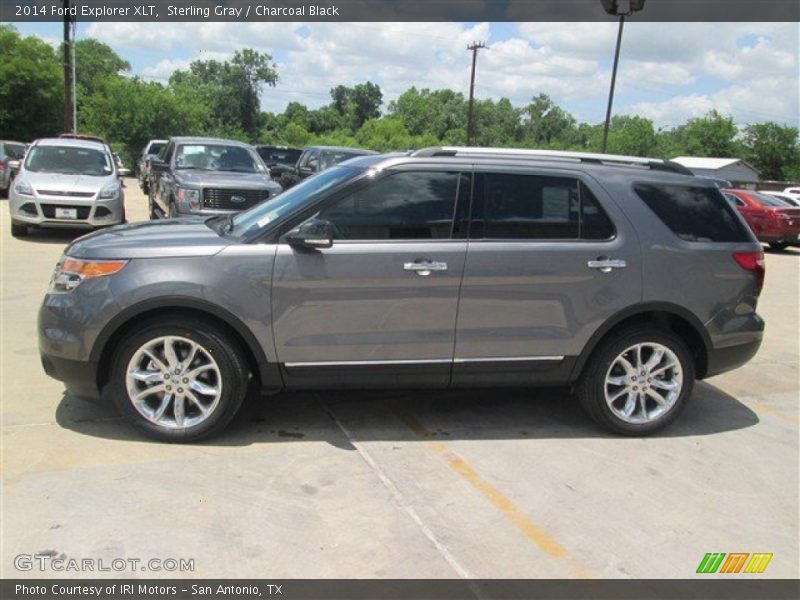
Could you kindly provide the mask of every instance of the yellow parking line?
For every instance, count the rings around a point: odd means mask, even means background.
[[[443,456],[446,464],[478,491],[534,544],[551,558],[563,561],[574,578],[594,578],[593,574],[579,564],[557,540],[541,527],[532,521],[506,496],[483,478],[463,459],[457,455],[444,443],[432,440],[432,433],[426,428],[409,412],[398,406],[393,406],[394,412],[412,431],[425,440],[428,446],[437,453]]]
[[[757,409],[771,414],[789,422],[795,424],[800,424],[800,419],[789,414],[774,408],[770,405],[751,400],[747,402]]]

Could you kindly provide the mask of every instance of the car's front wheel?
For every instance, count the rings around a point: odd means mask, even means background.
[[[113,357],[109,381],[112,398],[124,417],[149,436],[163,441],[178,442],[192,441],[219,432],[233,419],[245,396],[248,383],[246,361],[239,345],[228,333],[210,321],[188,317],[184,319],[163,318],[154,319],[137,328],[120,343]]]
[[[577,393],[583,407],[594,420],[613,432],[626,435],[647,435],[659,430],[671,423],[680,413],[692,391],[695,377],[694,363],[685,343],[671,332],[648,326],[642,326],[623,330],[604,341],[593,355],[578,385]]]
[[[23,237],[27,235],[28,231],[28,227],[23,224],[19,224],[12,222],[11,225],[11,235],[14,237]]]
[[[778,242],[770,242],[769,245],[771,249],[777,251],[781,251],[785,250],[788,246],[790,244]]]

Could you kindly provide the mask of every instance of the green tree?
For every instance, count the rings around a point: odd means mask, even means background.
[[[212,107],[211,116],[214,122],[210,127],[213,131],[230,132],[241,132],[251,139],[257,139],[262,125],[261,120],[260,102],[262,85],[276,86],[278,78],[276,67],[269,54],[256,52],[250,48],[236,52],[230,61],[219,62],[215,60],[195,61],[191,64],[188,71],[175,71],[169,80],[172,87],[188,86],[197,90],[204,103]]]
[[[761,179],[785,180],[797,177],[800,172],[800,148],[798,144],[798,128],[779,124],[771,122],[756,124],[751,124],[745,127],[743,144],[745,149],[745,157],[760,171]]]
[[[541,147],[550,147],[555,146],[564,147],[574,142],[576,137],[576,121],[574,117],[555,104],[548,95],[543,93],[534,97],[530,103],[520,111],[523,121],[524,139],[526,144]]]
[[[389,112],[400,117],[411,135],[430,135],[446,143],[463,144],[465,140],[467,113],[467,103],[462,93],[447,89],[432,91],[426,88],[421,90],[411,87],[389,104]]]
[[[55,134],[62,130],[63,120],[63,72],[55,52],[51,46],[35,36],[23,37],[10,25],[0,25],[0,46],[3,50],[0,62],[0,130],[4,138],[28,141],[41,137]]]
[[[620,115],[612,117],[609,129],[608,144],[608,153],[647,157],[658,155],[659,147],[659,141],[655,129],[651,120],[638,116]]]
[[[100,90],[108,79],[119,75],[123,72],[130,70],[130,63],[124,60],[107,45],[92,38],[87,38],[75,42],[75,67],[78,98],[79,102],[84,98]]]
[[[725,117],[715,110],[712,110],[703,117],[691,119],[686,123],[678,127],[666,136],[666,146],[683,154],[695,156],[716,157],[737,157],[741,155],[742,149],[737,139],[739,131],[732,117]]]
[[[335,87],[330,90],[332,101],[332,108],[341,116],[346,118],[351,128],[355,132],[369,119],[375,119],[379,117],[383,96],[379,86],[368,81],[351,87],[340,85]]]
[[[129,161],[144,147],[148,140],[174,135],[208,133],[203,129],[209,121],[209,107],[188,88],[170,89],[157,83],[145,82],[135,78],[113,77],[105,82],[102,93],[96,93],[86,99],[82,119],[84,131],[101,136],[125,149],[125,159]]]
[[[490,99],[482,100],[475,100],[474,105],[473,144],[479,146],[499,146],[504,147],[519,145],[522,138],[522,128],[520,122],[520,111],[513,106],[508,98],[502,98],[496,102]]]

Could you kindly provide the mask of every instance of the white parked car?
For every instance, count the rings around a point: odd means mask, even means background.
[[[796,186],[791,186],[784,189],[783,193],[788,195],[796,199],[800,200],[800,187]]]
[[[768,191],[760,190],[759,193],[766,194],[777,198],[784,201],[788,204],[793,207],[800,207],[800,194],[792,195],[788,193],[784,192]]]
[[[11,219],[11,232],[13,236],[24,236],[30,227],[70,227],[97,228],[125,222],[124,195],[115,161],[108,145],[98,141],[62,137],[37,140],[32,144],[20,166],[9,195],[9,207]]]

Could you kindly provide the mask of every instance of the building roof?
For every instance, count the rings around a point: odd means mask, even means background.
[[[673,158],[672,161],[682,165],[690,169],[717,170],[738,164],[742,164],[753,170],[756,173],[760,173],[757,169],[742,159],[736,158],[724,158],[702,157],[682,156]]]

